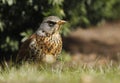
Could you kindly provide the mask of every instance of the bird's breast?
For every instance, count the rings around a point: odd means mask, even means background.
[[[38,40],[40,41],[37,41],[39,46],[38,46],[42,51],[44,54],[48,54],[57,55],[61,52],[62,47],[62,43],[61,36],[58,34],[56,34],[49,37],[45,37]]]
[[[56,56],[59,55],[62,49],[62,40],[60,35],[59,34],[56,34],[52,35],[48,37],[40,36],[36,36],[35,40],[34,38],[32,42],[31,40],[30,46],[32,53],[34,53],[35,56],[39,56],[40,57],[46,55],[52,55]]]

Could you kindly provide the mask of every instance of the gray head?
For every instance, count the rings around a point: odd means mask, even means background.
[[[60,25],[64,24],[66,21],[62,20],[56,16],[48,16],[50,17],[46,17],[42,22],[40,26],[37,31],[36,30],[37,35],[44,36],[46,36],[46,34],[51,34],[49,35],[53,34],[57,32],[59,32],[60,29]]]

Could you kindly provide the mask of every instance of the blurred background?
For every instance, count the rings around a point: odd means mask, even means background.
[[[7,60],[13,57],[15,57],[22,42],[22,41],[26,39],[36,30],[43,19],[45,17],[50,15],[54,15],[58,16],[63,19],[67,20],[68,22],[62,29],[61,34],[62,32],[63,42],[63,49],[66,53],[70,54],[73,58],[73,60],[77,61],[80,63],[88,63],[92,64],[98,62],[98,64],[102,64],[106,63],[110,61],[114,62],[119,61],[120,57],[120,27],[120,0],[0,0],[0,60],[4,60],[5,59]]]

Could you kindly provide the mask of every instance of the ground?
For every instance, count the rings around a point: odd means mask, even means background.
[[[80,28],[79,27],[73,31],[70,32],[68,36],[63,38],[63,48],[72,55],[74,56],[75,60],[79,60],[79,63],[86,63],[92,65],[94,65],[94,63],[97,63],[97,65],[101,65],[111,63],[116,64],[116,62],[120,62],[120,34],[119,36],[120,30],[120,21],[116,21],[114,22],[104,22],[100,24],[97,26],[92,26],[86,29]]]
[[[119,83],[120,81],[119,76],[120,78],[120,65],[112,65],[110,64],[102,66],[94,66],[78,65],[73,63],[69,61],[71,59],[67,59],[70,57],[65,57],[67,58],[61,58],[59,62],[52,64],[41,64],[41,65],[37,63],[23,63],[23,65],[13,65],[12,63],[8,65],[6,64],[4,68],[1,68],[0,72],[0,83]]]

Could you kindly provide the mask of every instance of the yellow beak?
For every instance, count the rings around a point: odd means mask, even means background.
[[[61,20],[56,23],[60,25],[66,23],[66,21],[62,20]]]

